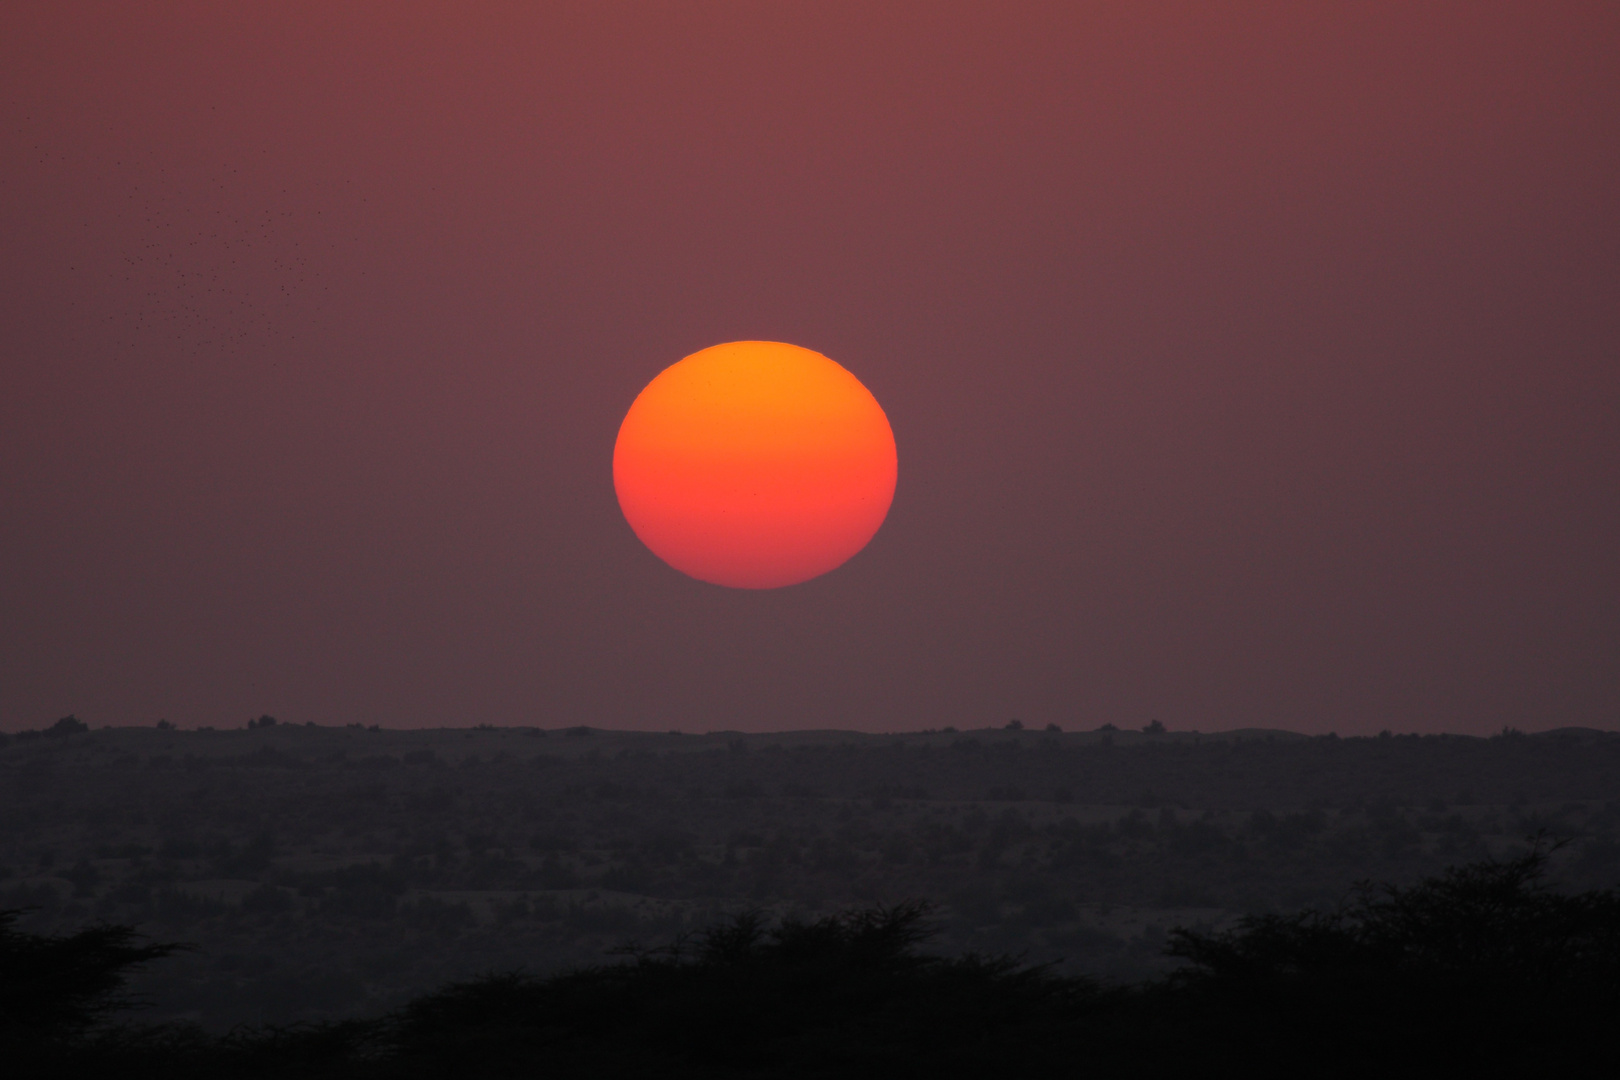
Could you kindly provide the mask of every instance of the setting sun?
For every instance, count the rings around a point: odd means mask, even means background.
[[[865,386],[841,365],[811,350],[777,342],[745,341],[714,346],[691,355],[663,371],[637,397],[621,425],[614,452],[614,484],[623,513],[637,536],[667,564],[699,580],[732,587],[763,589],[799,583],[833,570],[862,549],[883,523],[896,489],[897,461],[894,438],[885,413]]]

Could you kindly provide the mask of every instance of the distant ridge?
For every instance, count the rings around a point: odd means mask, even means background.
[[[0,748],[10,740],[55,739],[79,735],[104,736],[114,733],[147,731],[172,737],[189,735],[226,736],[251,734],[258,738],[296,737],[300,733],[316,732],[431,736],[462,735],[469,737],[525,735],[538,738],[670,740],[696,745],[733,740],[780,742],[784,745],[807,745],[833,742],[901,740],[947,742],[959,739],[995,739],[1031,742],[1054,739],[1067,743],[1110,741],[1120,745],[1162,744],[1228,740],[1293,741],[1321,738],[1363,739],[1392,738],[1447,738],[1484,740],[1505,737],[1605,739],[1620,736],[1620,731],[1573,725],[1539,731],[1509,730],[1489,735],[1457,732],[1381,732],[1374,734],[1342,735],[1332,732],[1314,735],[1281,728],[1243,727],[1209,731],[1170,729],[1151,733],[1135,728],[1106,727],[1052,731],[1033,727],[1018,729],[1003,727],[919,729],[906,731],[878,732],[833,728],[811,728],[753,732],[730,729],[692,731],[597,727],[588,725],[555,726],[478,724],[465,726],[387,727],[349,724],[285,723],[264,726],[179,728],[174,726],[114,725],[65,727],[62,721],[45,728],[0,732]]]

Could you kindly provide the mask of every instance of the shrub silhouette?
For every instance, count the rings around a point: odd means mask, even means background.
[[[1594,1050],[1620,1066],[1613,1044],[1598,1047],[1592,1036],[1610,1022],[1613,1001],[1620,1000],[1620,895],[1613,889],[1563,896],[1544,885],[1547,854],[1538,847],[1515,861],[1470,864],[1408,888],[1360,886],[1340,910],[1248,917],[1226,934],[1174,931],[1167,952],[1190,962],[1154,992],[1183,1016],[1198,1015],[1184,1030],[1243,1027],[1252,1054],[1278,1060],[1335,1045],[1339,1058],[1426,1060],[1445,1068],[1469,1060],[1501,1067],[1511,1062],[1540,1072],[1565,1059],[1572,1065]]]
[[[981,1048],[994,1048],[985,1066],[1006,1062],[1004,1039],[1013,1032],[1064,1026],[1084,1001],[1103,994],[1092,985],[1003,959],[927,957],[915,950],[929,935],[924,904],[910,903],[807,922],[789,921],[770,928],[758,913],[746,913],[665,949],[633,952],[633,960],[541,980],[511,973],[457,985],[414,1002],[386,1024],[385,1044],[399,1076],[435,1076],[477,1059],[486,1075],[517,1075],[543,1060],[553,1075],[643,1076],[784,1075],[846,1075],[854,1069],[906,1076],[945,1064],[944,1049],[973,1058]]]
[[[127,928],[99,927],[59,940],[19,935],[7,917],[0,935],[0,1002],[12,1061],[28,1058],[68,1073],[218,1077],[694,1077],[1187,1076],[1229,1071],[1339,1075],[1517,1069],[1542,1074],[1620,1065],[1607,1027],[1620,992],[1620,897],[1613,889],[1568,896],[1545,887],[1547,855],[1539,848],[1520,860],[1473,864],[1406,888],[1361,886],[1338,910],[1252,917],[1223,932],[1174,931],[1167,951],[1186,965],[1166,978],[1138,987],[1113,987],[1005,958],[928,956],[919,950],[930,937],[927,905],[915,902],[772,926],[759,912],[744,913],[660,949],[629,948],[619,961],[546,978],[510,972],[452,984],[380,1019],[239,1032],[213,1039],[179,1028],[109,1027],[126,970],[174,951],[171,945],[138,945]]]

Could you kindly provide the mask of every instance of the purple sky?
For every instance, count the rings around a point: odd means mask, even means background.
[[[1174,729],[1260,725],[1345,733],[1620,725],[1620,7],[1604,3],[950,4],[611,4],[7,4],[0,23],[0,728],[38,727],[72,711],[87,722],[239,726],[251,716],[405,726],[481,723],[746,730],[1164,722]],[[770,593],[729,591],[682,578],[641,547],[617,511],[609,461],[623,411],[658,370],[701,347],[749,337],[793,342],[837,358],[886,408],[899,444],[900,482],[890,519],[865,552],[822,580]]]

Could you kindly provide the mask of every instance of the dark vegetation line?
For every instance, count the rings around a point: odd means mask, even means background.
[[[17,929],[64,935],[97,921],[136,927],[156,941],[185,940],[198,948],[151,965],[129,985],[154,1003],[144,1018],[195,1022],[208,1030],[383,1015],[454,981],[513,967],[544,975],[595,963],[621,941],[666,942],[750,907],[807,921],[916,896],[933,900],[934,953],[1005,955],[1132,985],[1165,974],[1168,927],[1227,928],[1240,914],[1334,907],[1352,880],[1412,883],[1455,865],[1516,857],[1537,831],[1574,838],[1553,860],[1548,879],[1566,893],[1620,883],[1620,734],[1594,732],[1474,739],[1451,737],[1206,739],[1137,733],[1134,747],[1093,734],[1007,731],[862,737],[836,732],[700,736],[537,733],[512,729],[407,732],[262,724],[250,731],[89,730],[0,746],[0,910],[34,908]]]
[[[141,943],[129,927],[98,926],[60,937],[19,932],[15,912],[0,916],[0,1057],[17,1076],[484,1077],[1184,1076],[1236,1069],[1321,1074],[1518,1069],[1543,1075],[1620,1067],[1620,1045],[1611,1036],[1614,1004],[1620,1000],[1620,890],[1558,893],[1544,883],[1547,854],[1540,846],[1522,858],[1469,864],[1409,887],[1361,886],[1337,909],[1248,917],[1226,932],[1175,930],[1166,949],[1183,966],[1146,984],[1114,985],[1005,957],[927,955],[928,906],[915,902],[773,925],[757,913],[741,914],[659,949],[628,948],[620,961],[544,978],[509,972],[449,985],[381,1018],[206,1034],[198,1027],[129,1020],[124,976],[182,947]]]

